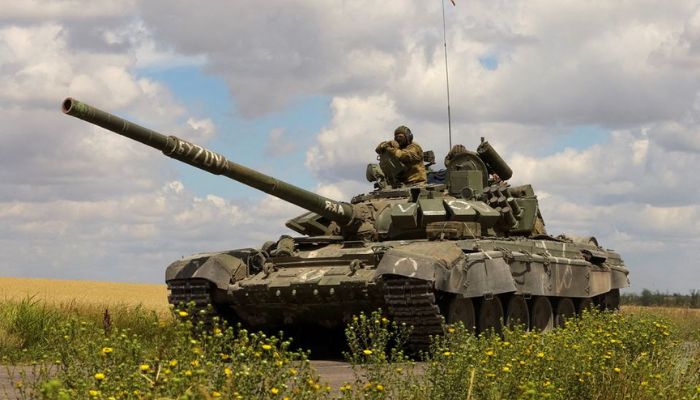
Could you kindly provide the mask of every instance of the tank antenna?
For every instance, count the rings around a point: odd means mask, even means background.
[[[446,28],[445,9],[444,0],[440,0],[442,6],[443,28],[443,38],[445,61],[446,84],[447,94],[447,105],[448,127],[448,135],[449,149],[453,148],[452,147],[451,116],[450,99],[449,81],[448,64],[447,52],[446,37]],[[454,0],[450,0],[454,7],[455,3]]]

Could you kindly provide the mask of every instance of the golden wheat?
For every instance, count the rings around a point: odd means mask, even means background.
[[[159,313],[164,313],[168,311],[167,290],[165,284],[151,284],[117,283],[96,281],[68,280],[0,277],[0,301],[19,301],[30,297],[36,300],[55,305],[78,304],[85,306],[112,306],[116,305],[135,306],[140,305],[146,309],[153,310]]]

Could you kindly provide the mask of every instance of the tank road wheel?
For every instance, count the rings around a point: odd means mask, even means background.
[[[593,300],[590,298],[582,298],[577,301],[577,305],[576,309],[577,311],[577,315],[581,315],[584,311],[585,310],[590,310],[594,307]]]
[[[447,323],[452,324],[460,322],[463,323],[464,327],[473,332],[475,330],[476,322],[476,312],[472,300],[469,298],[464,298],[457,295],[452,298],[449,304],[448,308]]]
[[[553,313],[553,309],[549,298],[545,297],[537,297],[532,301],[531,314],[531,329],[539,331],[550,331],[553,327],[553,322],[554,318]]]
[[[502,325],[504,317],[504,310],[501,302],[498,296],[493,297],[488,299],[484,298],[480,303],[478,317],[478,331],[481,333],[493,330],[499,334],[502,330]]]
[[[612,290],[596,297],[596,303],[602,310],[606,310],[615,311],[619,310],[620,300],[620,296],[619,289],[612,289]]]
[[[530,314],[527,302],[523,296],[519,295],[512,295],[509,300],[506,308],[505,319],[505,325],[511,328],[522,325],[525,330],[529,330],[530,326]]]
[[[576,311],[574,303],[571,298],[560,298],[557,302],[556,310],[554,320],[554,326],[556,327],[563,328],[566,320],[571,318],[575,316]]]

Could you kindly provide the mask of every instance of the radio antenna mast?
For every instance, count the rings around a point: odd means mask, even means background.
[[[446,33],[446,28],[445,9],[444,0],[440,0],[442,6],[443,28],[443,38],[445,61],[446,84],[447,94],[447,108],[448,124],[448,128],[449,148],[452,148],[451,118],[450,99],[449,81],[448,62],[447,56]],[[455,5],[454,0],[449,0]]]

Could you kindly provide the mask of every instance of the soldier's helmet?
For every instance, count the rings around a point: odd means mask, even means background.
[[[395,135],[400,133],[405,135],[409,145],[413,140],[413,136],[411,131],[408,127],[401,125],[395,129],[394,134]]]

